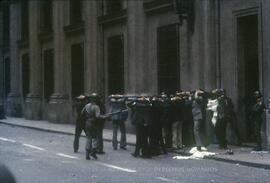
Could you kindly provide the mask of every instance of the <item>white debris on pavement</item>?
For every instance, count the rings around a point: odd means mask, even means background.
[[[268,154],[270,152],[266,151],[252,151],[249,153],[254,154]]]
[[[188,152],[193,155],[188,156],[184,156],[178,155],[179,156],[174,156],[173,159],[183,160],[194,159],[203,159],[203,158],[216,155],[218,153],[208,152],[206,148],[204,147],[201,148],[201,151],[198,151],[196,147],[194,147]]]

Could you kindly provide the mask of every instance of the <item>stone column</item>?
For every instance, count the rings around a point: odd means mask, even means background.
[[[36,120],[41,118],[41,105],[42,85],[42,69],[41,71],[42,65],[41,53],[40,50],[41,50],[40,45],[38,38],[39,26],[39,1],[29,1],[29,48],[30,70],[30,92],[27,96],[25,103],[24,114],[25,118],[30,119],[34,119]]]
[[[143,5],[143,1],[127,1],[128,17],[127,24],[127,45],[124,46],[127,48],[127,68],[126,72],[128,77],[126,81],[127,90],[132,93],[141,93],[148,92],[147,89],[148,88],[147,83],[147,63],[144,56],[145,44],[144,45],[145,40],[145,15]]]
[[[204,71],[204,89],[208,91],[213,89],[216,88],[217,81],[216,66],[216,44],[215,39],[216,41],[215,18],[215,5],[213,0],[206,0],[202,1],[202,21],[202,27],[203,33],[202,40],[203,38],[202,45],[203,49],[202,49],[204,57],[204,66],[205,64]]]
[[[21,102],[21,92],[20,71],[20,65],[21,67],[19,56],[19,52],[17,42],[19,38],[18,36],[19,34],[20,26],[19,28],[20,23],[19,8],[19,3],[16,1],[10,1],[10,49],[11,75],[11,89],[9,95],[8,93],[7,103],[6,114],[9,116],[20,117],[22,113]]]
[[[3,52],[2,53],[3,45],[3,26],[4,28],[3,21],[3,4],[1,4],[0,7],[0,26],[1,24],[0,31],[0,108],[2,104],[3,106],[4,100],[4,67]]]
[[[262,58],[263,78],[263,83],[262,83],[264,91],[263,92],[264,97],[266,105],[268,104],[268,100],[270,97],[270,74],[269,76],[270,70],[270,22],[270,10],[269,12],[270,5],[270,1],[266,0],[263,0],[262,3],[262,27],[263,37],[261,38],[263,43],[262,47],[263,54]],[[266,137],[267,149],[270,150],[270,111],[266,111]]]
[[[104,94],[104,83],[103,79],[104,77],[104,73],[103,71],[104,65],[102,61],[102,57],[99,57],[99,53],[103,54],[101,47],[101,43],[98,42],[102,40],[102,31],[100,27],[99,26],[97,18],[98,16],[98,1],[93,0],[91,1],[83,1],[85,16],[84,15],[85,27],[85,81],[85,93],[89,93],[96,92],[103,94]]]
[[[68,68],[68,64],[65,60],[65,54],[66,48],[65,41],[64,24],[66,17],[64,11],[66,1],[53,1],[53,26],[54,34],[53,32],[54,40],[54,92],[50,99],[50,109],[48,112],[48,117],[50,121],[60,123],[69,122],[71,113],[71,108],[68,102],[68,97],[67,82],[71,82],[67,80]]]

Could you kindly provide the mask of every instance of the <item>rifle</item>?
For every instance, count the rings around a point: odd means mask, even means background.
[[[106,113],[108,114],[101,115],[102,118],[107,119],[114,115],[116,115],[124,112],[128,112],[128,109],[124,109],[126,110],[115,111],[117,112]]]

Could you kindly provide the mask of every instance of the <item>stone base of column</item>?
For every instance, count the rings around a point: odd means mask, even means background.
[[[72,104],[69,102],[68,97],[66,94],[62,94],[54,93],[50,98],[49,106],[47,112],[46,117],[50,122],[57,123],[71,123],[72,121]]]
[[[35,120],[40,120],[41,118],[41,113],[42,115],[41,108],[41,96],[39,94],[35,94],[31,93],[27,95],[24,106],[24,116],[26,119]]]
[[[16,117],[20,117],[22,116],[22,112],[21,97],[19,94],[10,93],[7,98],[5,108],[5,112],[7,116]]]

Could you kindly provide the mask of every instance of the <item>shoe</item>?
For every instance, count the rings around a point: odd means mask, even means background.
[[[77,152],[79,151],[74,149],[74,153],[79,153]]]
[[[98,152],[95,154],[99,154],[102,155],[106,153],[103,151],[99,151],[101,152]]]
[[[257,147],[252,149],[255,151],[262,151],[262,148],[261,147]]]
[[[136,158],[137,157],[140,155],[136,153],[132,153],[131,155]]]
[[[90,160],[90,158],[89,154],[86,154],[86,160]]]
[[[127,150],[127,148],[125,147],[119,147],[123,150]]]
[[[141,157],[145,159],[150,159],[153,158],[149,155],[142,155]]]
[[[197,148],[198,151],[201,151],[201,147],[199,145]]]
[[[98,158],[98,156],[97,158],[96,153],[91,153],[91,157],[93,157],[96,161]]]
[[[115,147],[113,147],[113,150],[117,150],[117,148]]]
[[[235,154],[234,153],[231,149],[227,149],[225,153],[223,154],[231,155]]]

